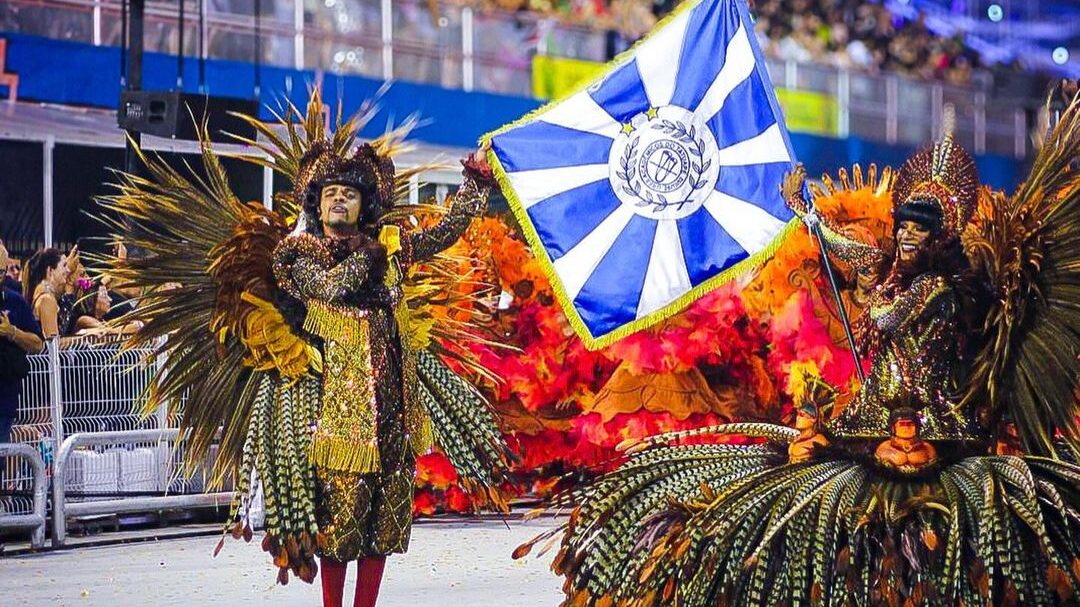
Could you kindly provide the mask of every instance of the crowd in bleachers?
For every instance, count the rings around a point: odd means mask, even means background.
[[[881,4],[866,0],[755,0],[751,4],[758,38],[767,55],[775,59],[829,64],[838,67],[876,73],[882,71],[898,72],[922,79],[946,81],[955,84],[967,84],[978,61],[978,55],[965,46],[961,37],[947,38],[936,35],[928,29],[922,19],[909,20],[898,17]],[[527,12],[557,19],[565,23],[611,30],[620,40],[611,46],[616,53],[645,34],[678,3],[673,0],[457,0],[461,3],[484,9]]]
[[[961,37],[944,38],[931,32],[922,20],[907,20],[896,17],[884,6],[862,0],[757,0],[755,29],[766,53],[777,59],[830,64],[836,67],[874,72],[885,70],[927,80],[941,80],[960,85],[967,84],[978,61],[978,55],[965,47]]]

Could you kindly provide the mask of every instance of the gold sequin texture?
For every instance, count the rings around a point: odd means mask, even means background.
[[[317,465],[316,519],[325,538],[320,553],[343,562],[365,555],[379,555],[404,552],[408,548],[412,518],[412,498],[415,456],[407,437],[405,419],[406,402],[403,383],[400,351],[390,341],[397,338],[391,315],[384,311],[373,311],[371,318],[371,340],[373,351],[373,367],[377,380],[377,445],[380,467],[377,472],[363,474],[334,471]]]
[[[845,236],[824,218],[817,218],[828,253],[859,271],[886,270],[870,293],[863,316],[856,327],[861,349],[871,352],[870,369],[854,400],[828,424],[829,430],[838,437],[883,438],[889,436],[888,421],[891,410],[903,407],[918,410],[922,426],[920,436],[932,440],[955,440],[971,438],[973,426],[966,412],[958,409],[949,397],[958,389],[958,301],[949,280],[929,269],[902,285],[895,259],[892,268],[882,268],[889,257],[882,249]],[[943,209],[944,238],[954,237],[969,219],[977,183],[970,157],[949,138],[940,144],[917,153],[907,162],[899,175],[894,193],[894,204],[902,204],[915,192],[956,192],[949,199],[934,201]],[[801,214],[808,206],[799,193],[788,199],[789,206]]]
[[[919,411],[922,421],[921,437],[933,440],[963,439],[971,426],[962,411],[956,411],[948,396],[957,388],[957,337],[959,333],[956,324],[957,305],[953,291],[944,278],[931,274],[923,274],[915,279],[908,289],[891,294],[882,285],[872,291],[867,312],[871,332],[876,332],[881,344],[872,360],[867,378],[853,403],[830,427],[838,433],[847,436],[888,437],[888,420],[891,410],[904,406]]]

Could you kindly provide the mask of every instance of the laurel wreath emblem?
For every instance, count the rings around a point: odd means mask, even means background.
[[[712,159],[705,159],[705,140],[697,136],[696,126],[687,126],[679,122],[664,119],[653,124],[650,128],[660,131],[677,141],[684,144],[691,159],[688,178],[691,188],[682,199],[669,200],[667,196],[644,187],[637,172],[638,147],[639,139],[635,138],[628,144],[620,158],[619,165],[616,175],[623,182],[621,187],[624,192],[638,199],[637,207],[652,207],[651,212],[657,213],[673,207],[680,211],[706,184],[705,173],[712,167]]]

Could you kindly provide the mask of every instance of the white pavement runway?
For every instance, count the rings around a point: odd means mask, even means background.
[[[210,557],[218,537],[199,537],[49,552],[0,559],[0,607],[59,605],[115,607],[138,606],[160,607],[229,606],[315,607],[320,599],[318,587],[294,580],[285,587],[274,585],[275,572],[266,555],[259,550],[258,537],[250,544],[229,540],[216,560]],[[516,546],[553,525],[551,518],[528,523],[509,521],[510,528],[498,521],[428,522],[414,526],[410,552],[389,558],[379,603],[380,607],[556,607],[561,600],[561,581],[548,568],[554,549],[543,557],[514,561],[509,557]],[[347,585],[348,606],[355,577],[355,569],[351,565]]]

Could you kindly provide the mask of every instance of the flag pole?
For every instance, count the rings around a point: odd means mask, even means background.
[[[820,217],[812,206],[811,211],[803,218],[818,245],[823,267],[831,287],[832,292],[854,361],[856,371],[861,383],[865,383],[865,376],[854,338],[849,318],[843,302],[837,280],[828,257],[826,244],[821,228]]]

